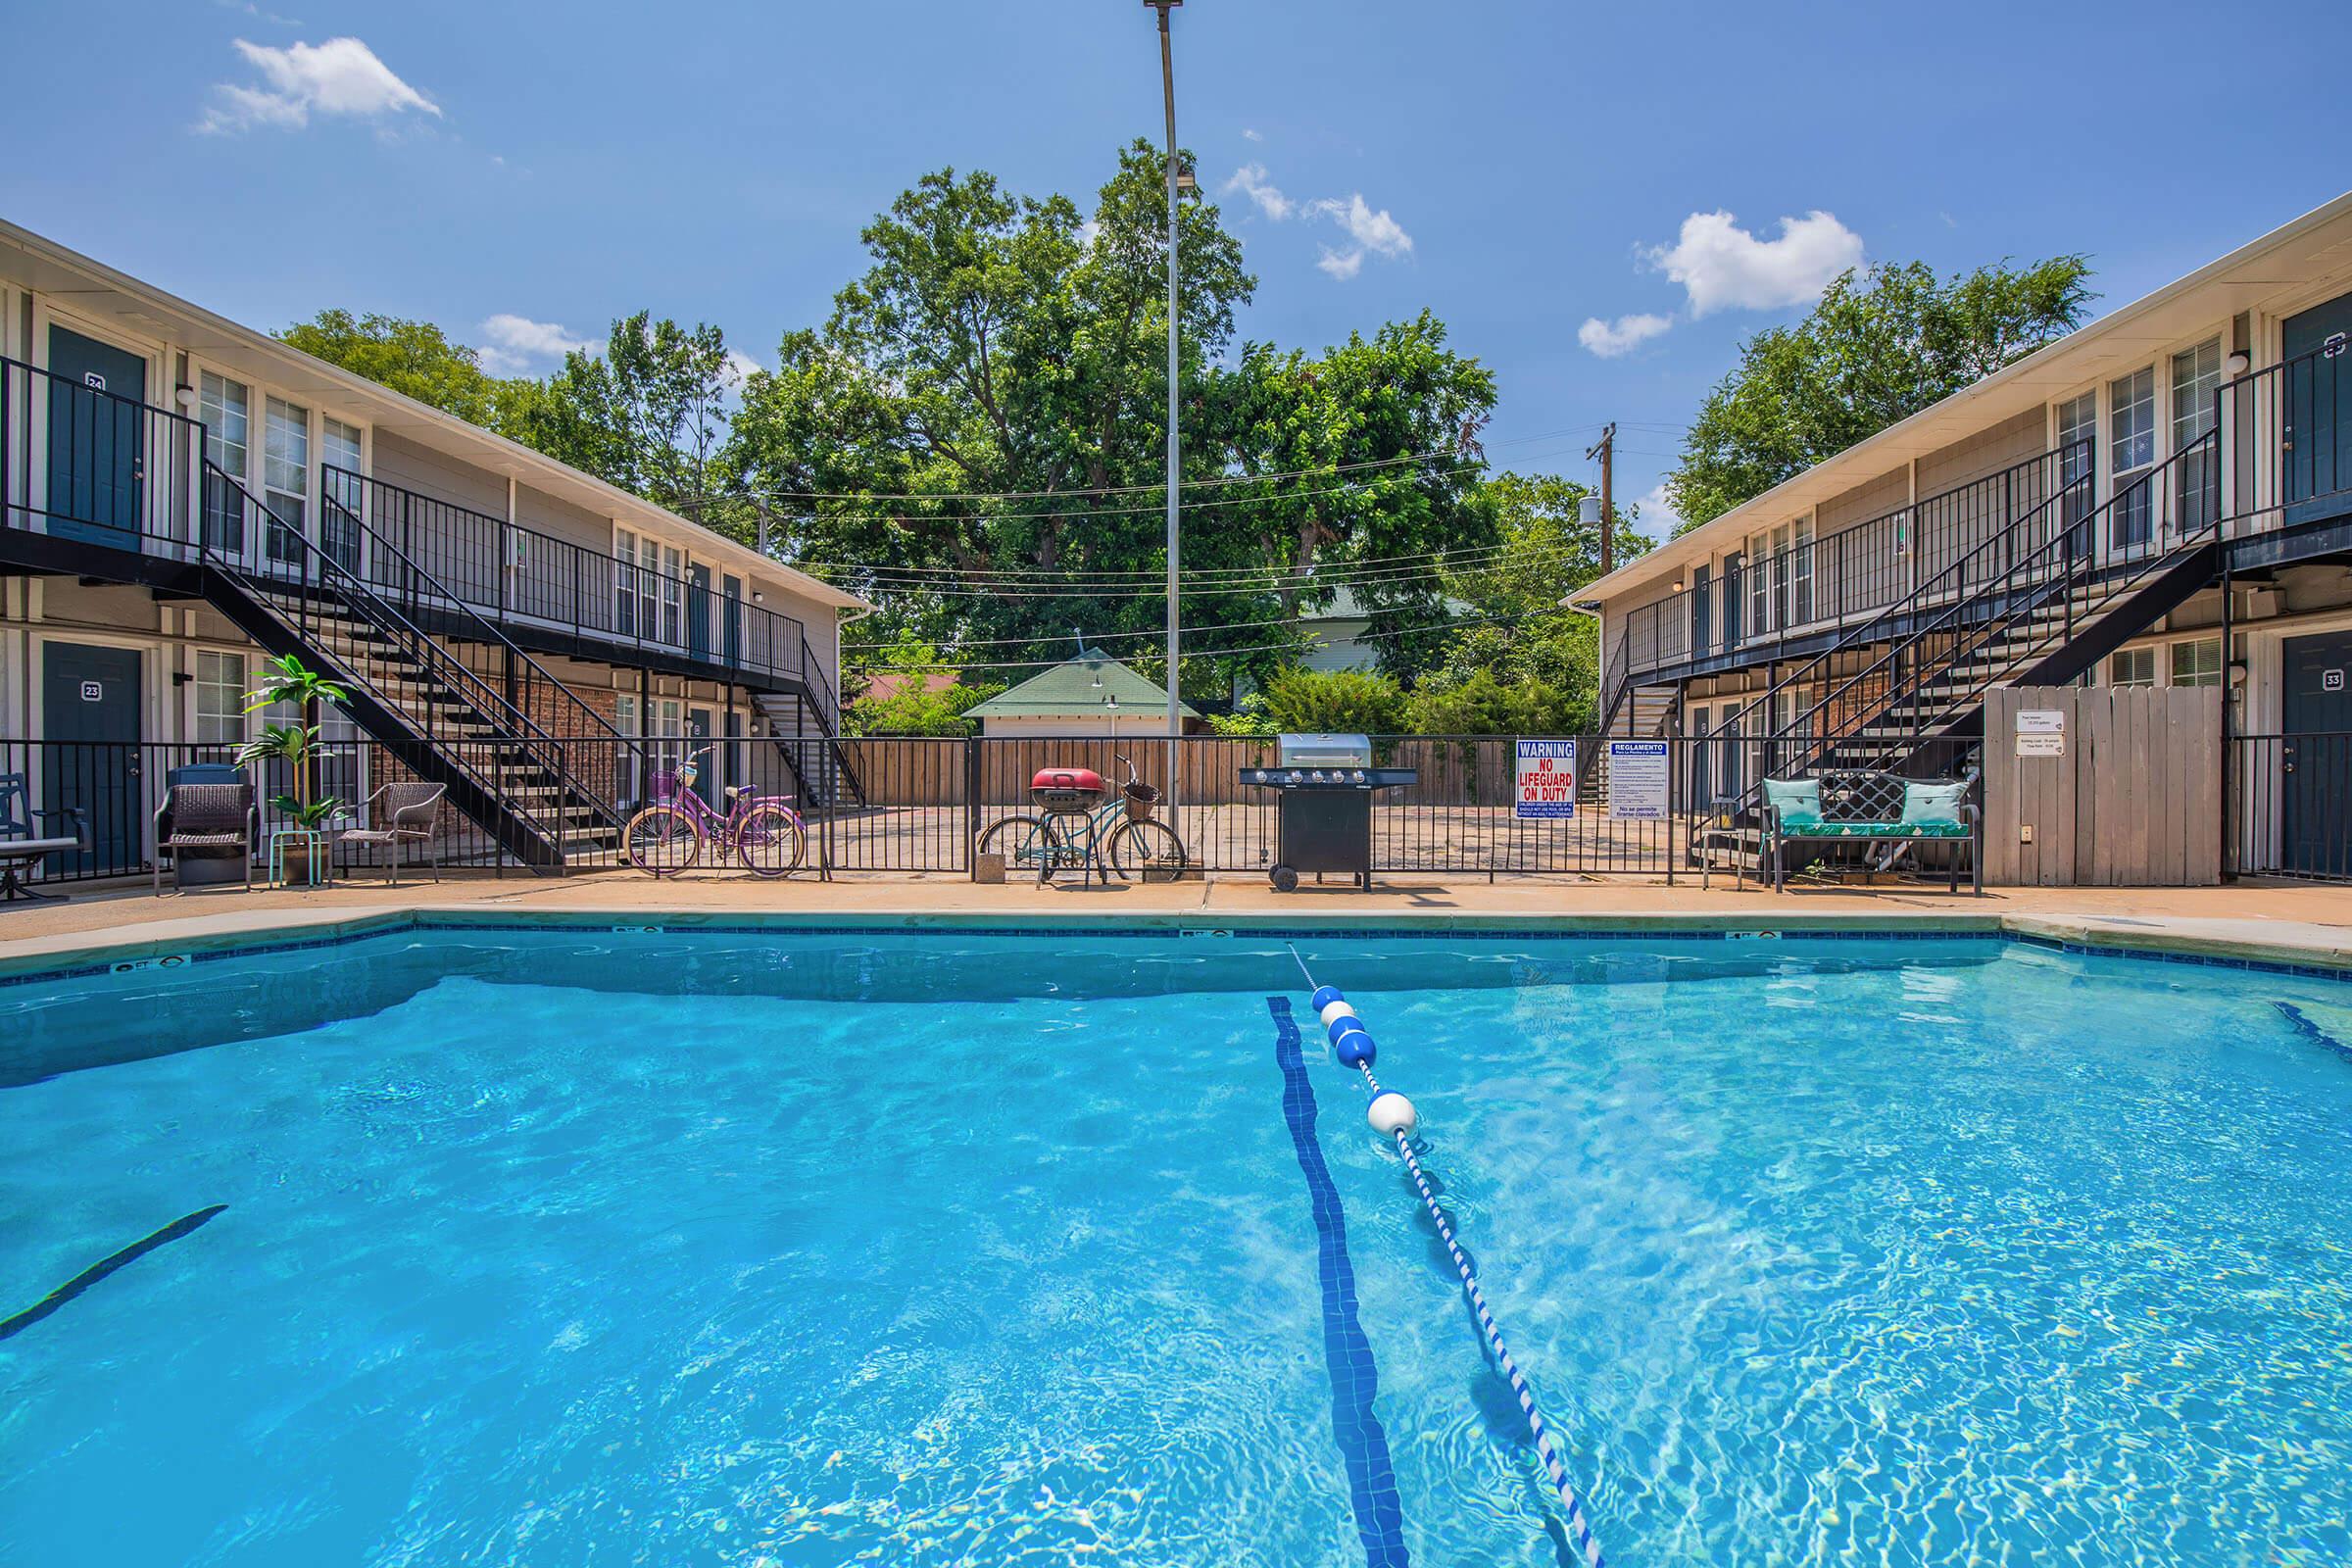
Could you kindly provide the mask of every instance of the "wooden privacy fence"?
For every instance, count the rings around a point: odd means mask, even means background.
[[[2061,886],[2196,886],[2217,884],[2222,875],[2222,690],[2218,687],[2002,688],[1989,693],[1984,711],[1986,882],[1997,885]]]

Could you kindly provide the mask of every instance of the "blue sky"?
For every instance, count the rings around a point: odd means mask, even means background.
[[[1261,279],[1247,335],[1316,347],[1429,306],[1499,375],[1502,396],[1489,450],[1498,465],[1583,476],[1593,425],[1621,422],[1620,495],[1640,499],[1669,465],[1682,425],[1749,331],[1801,312],[1790,302],[1845,261],[1928,260],[1942,269],[2084,250],[2109,309],[2341,192],[2352,180],[2335,111],[2352,6],[2315,5],[1756,6],[1408,5],[1399,0],[1190,0],[1176,19],[1180,130]],[[20,68],[1,106],[0,214],[244,321],[274,327],[333,305],[428,318],[528,370],[633,308],[721,324],[735,347],[765,364],[782,330],[822,319],[834,290],[862,268],[858,226],[923,171],[987,167],[1017,189],[1092,194],[1119,142],[1161,126],[1152,13],[1136,0],[640,7],[605,0],[368,6],[299,0],[182,0],[175,5],[29,7],[11,22]]]

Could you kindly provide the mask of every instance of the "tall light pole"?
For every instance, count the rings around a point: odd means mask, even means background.
[[[1179,155],[1176,137],[1169,13],[1184,0],[1144,0],[1157,15],[1166,130],[1167,266],[1167,423],[1165,470],[1166,510],[1166,558],[1165,598],[1167,726],[1165,786],[1170,816],[1174,816],[1180,758],[1181,715],[1178,678],[1180,652],[1179,588],[1180,432],[1179,427]]]

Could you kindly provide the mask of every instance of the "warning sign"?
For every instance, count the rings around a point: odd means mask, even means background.
[[[1516,741],[1515,815],[1520,818],[1569,818],[1575,815],[1575,742],[1563,740],[1521,740]]]

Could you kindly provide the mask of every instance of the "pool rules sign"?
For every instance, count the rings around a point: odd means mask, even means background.
[[[1569,818],[1575,815],[1575,742],[1563,740],[1521,740],[1516,741],[1515,816],[1522,819]]]

